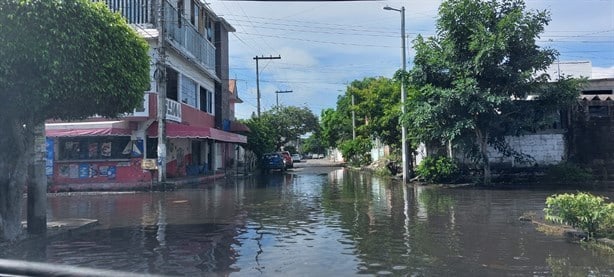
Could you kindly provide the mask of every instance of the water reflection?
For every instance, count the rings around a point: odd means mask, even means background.
[[[409,187],[362,173],[331,168],[327,173],[306,171],[235,180],[164,193],[80,194],[50,196],[49,218],[86,217],[100,219],[100,227],[88,232],[0,251],[0,257],[4,257],[146,273],[159,273],[173,275],[311,275],[428,275],[480,276],[523,275],[614,275],[614,258],[535,231],[534,226],[516,220],[524,212],[542,210],[546,196],[552,194],[553,190],[508,190],[440,189],[424,187]],[[612,196],[612,190],[599,193]]]

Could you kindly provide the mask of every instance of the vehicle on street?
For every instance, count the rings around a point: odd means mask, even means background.
[[[320,159],[324,158],[324,154],[319,154],[318,157],[318,159]]]
[[[281,153],[267,153],[262,156],[261,162],[262,170],[267,173],[271,170],[276,170],[285,171],[287,166],[285,161]]]
[[[286,164],[286,168],[293,168],[293,160],[291,154],[287,151],[281,151],[280,153],[282,154],[284,161],[285,159]]]
[[[302,158],[301,159],[301,155],[299,154],[292,154],[292,159],[293,163],[300,163]]]

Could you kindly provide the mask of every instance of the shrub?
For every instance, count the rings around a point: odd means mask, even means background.
[[[588,193],[580,192],[576,194],[560,194],[551,196],[546,199],[545,218],[550,221],[563,224],[568,224],[574,227],[579,228],[587,232],[590,238],[597,235],[607,235],[612,234],[614,226],[614,203],[605,203],[605,198],[600,196],[595,196]]]
[[[342,142],[339,146],[343,156],[348,163],[355,166],[365,165],[370,163],[370,158],[371,140],[367,138],[358,137],[355,139]]]
[[[546,171],[546,178],[553,181],[574,182],[580,182],[591,181],[593,178],[592,174],[587,170],[576,165],[569,163],[561,163],[561,164],[550,166]]]
[[[442,183],[446,183],[455,181],[459,178],[460,172],[458,164],[453,159],[443,156],[435,157],[430,156],[423,159],[415,171],[428,182]]]

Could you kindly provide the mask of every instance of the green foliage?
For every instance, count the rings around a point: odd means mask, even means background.
[[[604,197],[596,196],[588,193],[580,192],[576,194],[560,194],[551,196],[546,199],[545,218],[550,221],[563,224],[567,224],[579,228],[589,233],[590,238],[596,235],[610,235],[614,234],[614,203],[606,203]]]
[[[150,77],[149,46],[126,22],[119,14],[113,13],[102,3],[84,0],[1,0],[0,5],[0,107],[0,186],[0,222],[0,239],[16,235],[9,226],[19,226],[20,202],[13,199],[21,199],[22,188],[27,184],[27,167],[33,164],[31,155],[35,147],[34,135],[37,126],[43,127],[44,121],[48,119],[74,120],[94,115],[113,117],[132,111],[143,103],[144,92],[149,88]]]
[[[321,114],[321,130],[322,130],[320,138],[322,140],[318,144],[322,143],[326,146],[331,147],[337,147],[338,144],[346,140],[352,139],[352,131],[351,112],[346,109],[349,107],[349,98],[346,96],[340,96],[337,102],[337,110],[331,109],[323,110]]]
[[[267,153],[275,151],[275,142],[273,137],[272,132],[267,123],[261,118],[252,118],[241,122],[249,127],[250,131],[247,135],[247,142],[246,149],[250,150],[260,159],[264,153]]]
[[[301,147],[303,153],[324,153],[326,147],[321,136],[321,132],[317,132],[315,133],[314,133],[303,141]]]
[[[351,111],[354,110],[356,116],[357,134],[367,137],[378,137],[384,144],[392,146],[395,149],[400,149],[400,141],[401,137],[399,119],[401,113],[400,104],[400,83],[388,78],[380,77],[374,78],[372,77],[361,80],[354,80],[348,87],[347,92],[349,99],[354,94],[354,106],[351,106],[348,112],[351,116]]]
[[[552,122],[545,122],[562,107],[569,105],[577,97],[579,81],[564,78],[556,83],[549,83],[549,75],[537,76],[533,73],[544,70],[555,60],[558,53],[552,49],[542,48],[535,43],[550,18],[547,11],[527,11],[524,2],[520,0],[499,0],[491,1],[469,0],[447,0],[440,5],[436,36],[424,39],[421,35],[413,42],[416,52],[415,65],[410,73],[409,99],[403,121],[408,128],[408,136],[415,141],[444,141],[464,142],[465,152],[473,155],[473,159],[484,168],[485,183],[489,182],[489,166],[486,152],[489,145],[505,154],[521,159],[527,158],[513,150],[504,140],[505,135],[517,135],[536,130]],[[528,105],[516,99],[524,99],[529,95],[538,95],[538,104]]]
[[[143,102],[143,95],[149,86],[149,45],[126,22],[119,14],[113,13],[102,3],[94,3],[84,0],[0,0],[0,84],[0,96],[3,100],[0,104],[0,116],[17,118],[24,123],[38,123],[50,118],[71,119],[78,119],[97,114],[102,116],[113,117],[126,112],[131,112]]]
[[[561,163],[561,164],[550,166],[546,171],[546,179],[553,181],[562,182],[584,182],[593,180],[593,176],[589,171],[574,164],[568,163]]]
[[[247,135],[248,141],[247,148],[255,153],[260,158],[262,154],[278,150],[287,143],[299,139],[301,135],[310,132],[315,132],[319,131],[318,118],[306,107],[301,108],[291,106],[287,107],[279,107],[263,113],[260,117],[256,117],[243,121],[252,131]]]
[[[261,114],[259,119],[268,129],[268,134],[273,140],[275,144],[275,149],[279,149],[289,142],[294,141],[300,138],[300,136],[310,132],[318,132],[320,127],[317,116],[314,115],[311,110],[306,107],[301,108],[293,106],[280,106]]]
[[[430,156],[423,159],[416,169],[417,174],[424,178],[426,181],[436,183],[445,183],[452,182],[456,180],[460,177],[460,172],[458,164],[453,159],[443,156],[434,157]]]
[[[365,165],[370,163],[370,150],[372,146],[369,138],[358,137],[354,140],[348,140],[343,142],[339,147],[344,158],[349,164],[357,166],[360,165]]]

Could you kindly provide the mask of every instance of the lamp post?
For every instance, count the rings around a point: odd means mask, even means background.
[[[291,93],[294,91],[290,90],[286,90],[284,91],[275,91],[276,95],[276,107],[279,107],[279,97],[278,97],[280,93]]]
[[[402,69],[404,73],[406,70],[406,65],[405,32],[405,9],[402,5],[401,9],[397,9],[387,6],[383,10],[389,10],[396,11],[401,13],[401,32],[402,54]],[[405,184],[407,180],[408,171],[407,160],[407,154],[406,135],[407,131],[405,126],[402,123],[401,128],[401,133],[402,155],[403,184]],[[401,81],[401,94],[402,114],[405,114],[405,97],[404,77]]]

